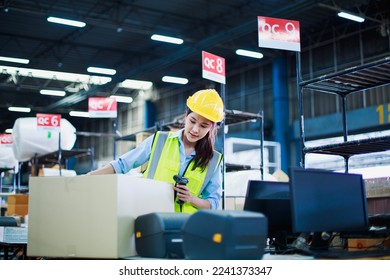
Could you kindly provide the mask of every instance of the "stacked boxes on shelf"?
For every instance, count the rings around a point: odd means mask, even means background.
[[[7,200],[8,204],[6,216],[20,216],[24,217],[24,216],[28,215],[28,194],[16,194],[12,195],[9,195]]]

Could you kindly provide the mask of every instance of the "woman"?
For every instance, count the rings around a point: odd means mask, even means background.
[[[199,90],[187,99],[187,108],[184,128],[176,132],[157,132],[142,142],[139,146],[123,155],[103,168],[90,172],[91,175],[125,173],[148,162],[147,168],[143,175],[144,177],[175,184],[173,188],[176,195],[175,211],[180,212],[192,213],[199,209],[218,209],[220,204],[222,175],[221,170],[221,164],[222,155],[214,150],[214,144],[217,131],[217,123],[222,121],[224,117],[223,103],[218,93],[214,89]],[[189,183],[178,182],[176,178],[186,177]]]

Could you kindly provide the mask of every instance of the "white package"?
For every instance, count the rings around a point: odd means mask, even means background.
[[[12,146],[0,145],[0,168],[15,168],[15,172],[17,173],[18,169],[18,162],[15,157]]]
[[[15,122],[13,128],[13,149],[16,159],[21,162],[28,161],[36,155],[42,155],[59,150],[59,131],[50,131],[37,128],[37,121],[35,117],[29,117],[27,118],[18,118]],[[65,119],[61,119],[61,126],[60,130],[61,134],[61,149],[66,150],[71,150],[75,144],[76,138],[76,129],[70,122]]]

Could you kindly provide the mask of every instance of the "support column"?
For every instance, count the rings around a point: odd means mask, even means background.
[[[149,128],[154,126],[155,124],[156,119],[155,106],[153,102],[148,100],[146,101],[145,102],[145,128]]]
[[[283,171],[287,173],[290,165],[290,150],[289,146],[290,142],[289,127],[289,107],[288,84],[288,66],[286,57],[278,57],[273,60],[273,120],[273,129],[274,141],[281,143],[281,166]]]

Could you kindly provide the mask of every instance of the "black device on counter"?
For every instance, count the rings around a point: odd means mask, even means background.
[[[141,257],[164,258],[184,259],[183,247],[183,242],[181,229],[191,214],[181,213],[160,213],[151,213],[138,216],[135,220],[134,226],[136,251]]]
[[[188,178],[177,175],[174,175],[173,178],[175,180],[176,184],[181,185],[187,185],[189,181]],[[178,199],[179,200],[176,200],[177,203],[181,205],[185,204],[184,203],[184,202]],[[175,200],[177,196],[177,193],[175,190]]]
[[[268,226],[267,218],[261,213],[257,213],[252,211],[230,210],[219,210],[201,209],[190,215],[182,227],[183,249],[185,259],[212,260],[223,260],[228,259],[232,260],[251,259],[262,259],[267,240]]]

